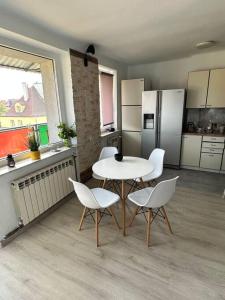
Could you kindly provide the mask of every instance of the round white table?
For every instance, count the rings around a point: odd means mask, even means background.
[[[125,180],[140,178],[143,185],[145,185],[141,178],[150,173],[154,170],[153,164],[148,160],[142,158],[136,157],[125,156],[121,162],[116,161],[114,157],[107,158],[99,161],[94,164],[92,168],[93,172],[98,175],[104,178],[112,180],[121,180],[121,195],[122,205],[123,235],[126,235],[126,216],[125,203],[126,199],[125,194]]]

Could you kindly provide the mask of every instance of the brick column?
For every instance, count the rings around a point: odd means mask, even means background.
[[[73,97],[75,114],[77,134],[78,157],[81,176],[81,180],[85,182],[85,177],[89,177],[93,163],[97,161],[99,156],[100,150],[100,116],[99,93],[99,77],[98,62],[95,58],[91,58],[91,61],[88,61],[88,66],[84,67],[83,54],[70,49],[72,83],[73,87]]]

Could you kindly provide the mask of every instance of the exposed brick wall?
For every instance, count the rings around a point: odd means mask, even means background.
[[[71,69],[73,89],[73,97],[75,113],[77,134],[77,146],[80,172],[83,172],[92,166],[98,159],[100,151],[100,116],[99,93],[99,77],[98,64],[89,61],[87,67],[84,66],[83,59],[75,54],[71,53]]]

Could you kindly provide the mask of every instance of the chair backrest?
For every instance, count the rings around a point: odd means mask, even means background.
[[[161,176],[163,171],[163,164],[165,152],[165,150],[159,148],[155,148],[152,152],[149,157],[149,159],[152,163],[154,166],[154,174],[156,177],[154,178],[157,178]]]
[[[155,208],[163,206],[172,198],[175,192],[177,179],[180,177],[178,176],[176,177],[168,180],[162,181],[156,185],[151,194],[145,206],[148,207]]]
[[[79,182],[75,181],[70,178],[67,179],[72,182],[74,187],[74,189],[76,193],[79,200],[85,207],[93,209],[97,209],[101,207],[100,206],[95,197],[89,188],[85,185]]]
[[[106,159],[106,158],[114,156],[114,154],[117,154],[118,153],[118,149],[115,147],[103,147],[100,154],[99,159],[99,160]]]

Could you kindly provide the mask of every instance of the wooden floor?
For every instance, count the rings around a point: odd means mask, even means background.
[[[198,300],[225,299],[225,199],[220,198],[225,187],[225,176],[201,172],[165,170],[164,178],[170,178],[176,174],[180,175],[176,193],[174,198],[167,207],[168,213],[174,233],[170,235],[166,226],[158,220],[152,225],[152,246],[148,249],[145,243],[145,220],[138,216],[133,225],[128,231],[128,235],[125,239],[108,217],[100,225],[100,237],[101,247],[97,249],[95,241],[94,226],[90,219],[85,223],[84,230],[78,233],[77,229],[81,212],[81,207],[77,200],[72,199],[39,223],[35,225],[4,248],[0,249],[0,300],[32,300],[41,299],[45,300],[102,299],[160,299],[181,300],[185,299]],[[119,218],[120,211],[117,207],[116,212]],[[92,180],[90,186],[96,185]]]

